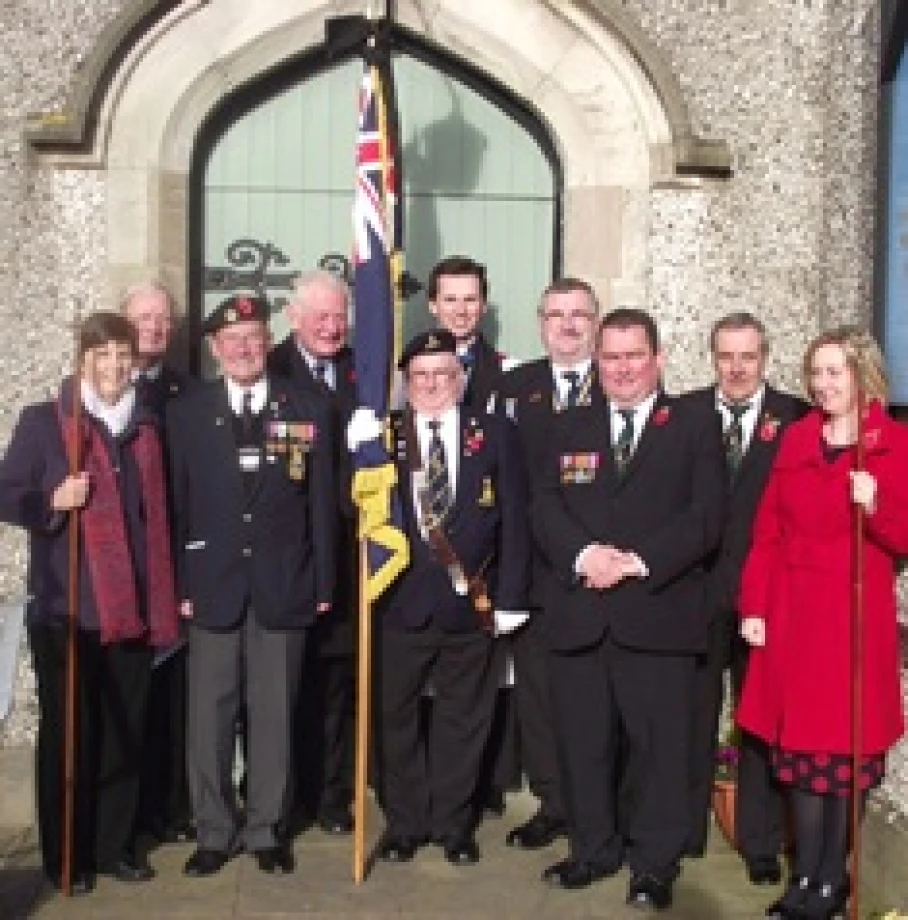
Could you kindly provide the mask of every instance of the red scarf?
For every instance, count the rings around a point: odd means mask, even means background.
[[[109,452],[95,424],[82,421],[82,469],[89,473],[91,497],[80,513],[81,534],[92,591],[98,612],[102,644],[146,637],[151,646],[165,647],[174,643],[179,637],[177,606],[170,545],[166,497],[160,441],[152,425],[139,423],[136,434],[126,445],[139,471],[145,518],[147,557],[147,627],[140,617],[134,569],[130,556],[122,502]],[[70,443],[74,423],[58,403],[58,415],[66,444]]]

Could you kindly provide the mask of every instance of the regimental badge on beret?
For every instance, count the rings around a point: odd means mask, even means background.
[[[399,369],[405,370],[412,359],[421,355],[448,353],[456,356],[456,339],[450,331],[443,329],[437,329],[419,334],[410,340],[401,355],[398,365]]]
[[[214,334],[223,328],[240,322],[257,321],[268,323],[271,311],[269,302],[263,297],[244,295],[232,296],[221,302],[205,320],[202,327],[203,334]]]

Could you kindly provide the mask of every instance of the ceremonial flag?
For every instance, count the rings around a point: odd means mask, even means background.
[[[380,420],[387,416],[390,379],[396,346],[395,301],[400,261],[402,223],[399,216],[395,135],[396,114],[387,55],[383,60],[373,47],[367,55],[359,100],[359,122],[354,210],[355,254],[355,301],[354,340],[357,406],[371,408]],[[366,597],[371,601],[378,597],[409,563],[409,553],[396,486],[396,470],[381,439],[362,444],[355,453],[354,499],[360,510],[360,537],[367,541]],[[397,262],[397,273],[391,268]]]

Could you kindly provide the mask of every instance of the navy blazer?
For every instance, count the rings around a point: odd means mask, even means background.
[[[609,406],[599,387],[594,390],[590,406],[563,413],[552,421],[549,450],[540,482],[532,500],[533,535],[556,575],[546,583],[546,631],[551,648],[564,651],[591,646],[609,631],[616,643],[632,649],[685,653],[702,651],[706,645],[705,562],[721,536],[726,488],[720,426],[716,413],[660,393],[623,477],[618,475],[613,463]],[[628,578],[604,593],[584,587],[573,570],[579,552],[591,543],[609,544],[638,554],[650,571],[647,578]],[[579,476],[572,472],[585,465]]]
[[[494,608],[504,610],[526,610],[529,573],[530,542],[527,516],[527,489],[525,471],[516,429],[508,420],[461,408],[459,454],[454,503],[443,528],[468,577],[484,567]],[[482,626],[469,598],[456,594],[446,568],[436,561],[429,546],[419,533],[416,518],[411,471],[404,460],[398,459],[398,476],[411,558],[410,567],[392,584],[382,601],[383,622],[395,628],[418,630],[432,624],[445,633],[473,632]]]
[[[333,434],[328,400],[300,390],[287,382],[269,376],[265,413],[266,445],[253,489],[244,490],[234,436],[233,415],[223,380],[197,384],[187,395],[167,406],[167,434],[173,499],[179,597],[193,602],[195,624],[211,630],[228,630],[239,624],[249,600],[261,625],[274,629],[304,628],[314,620],[316,603],[332,603],[335,584],[336,490],[332,454]],[[305,475],[299,481],[290,477],[287,453],[269,449],[267,429],[277,423],[313,424],[317,435],[305,458]]]

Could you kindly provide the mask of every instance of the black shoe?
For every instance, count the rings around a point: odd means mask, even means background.
[[[541,812],[538,813],[523,824],[511,830],[506,837],[506,844],[513,847],[530,850],[539,849],[547,846],[560,837],[566,835],[567,827],[565,821],[547,816]]]
[[[378,847],[377,854],[382,860],[401,863],[408,862],[413,859],[420,843],[413,837],[388,834],[383,838]]]
[[[672,881],[658,878],[648,874],[634,874],[630,881],[626,903],[636,908],[662,910],[667,908],[671,905],[673,898]]]
[[[615,875],[622,868],[623,860],[610,864],[568,858],[549,867],[542,874],[542,880],[551,886],[569,890],[574,890],[587,887],[595,881]]]
[[[188,821],[183,822],[176,822],[166,825],[163,829],[163,833],[160,839],[162,843],[171,844],[183,843],[195,840],[196,834],[195,827]]]
[[[75,872],[71,880],[71,896],[81,896],[89,894],[94,889],[94,878],[89,872]],[[57,890],[62,890],[62,878],[59,876],[55,876],[49,879],[53,885]]]
[[[279,845],[254,851],[258,866],[261,871],[271,874],[291,874],[296,866],[292,851],[287,846]]]
[[[465,837],[444,845],[444,854],[447,861],[455,865],[471,865],[477,863],[480,858],[480,853],[477,845],[475,841],[472,837]]]
[[[226,864],[229,858],[227,853],[220,850],[207,849],[199,847],[190,857],[184,865],[183,874],[192,877],[203,877],[215,874]]]
[[[758,857],[746,861],[748,877],[752,885],[774,885],[780,883],[782,878],[782,871],[780,863],[776,856],[769,857]]]
[[[804,920],[832,920],[845,915],[849,886],[844,883],[837,886],[830,883],[821,884],[811,886],[806,897],[798,908],[798,912],[795,916]]]
[[[140,860],[132,850],[126,850],[112,863],[103,865],[99,871],[103,874],[114,878],[122,882],[132,883],[148,881],[155,877],[155,872],[144,860]]]
[[[793,877],[788,887],[782,896],[770,905],[765,912],[765,916],[774,920],[786,920],[803,917],[801,909],[809,893],[810,885],[809,879],[805,877]]]
[[[324,832],[334,835],[346,835],[353,831],[354,823],[348,809],[321,809],[316,820],[318,824]]]

